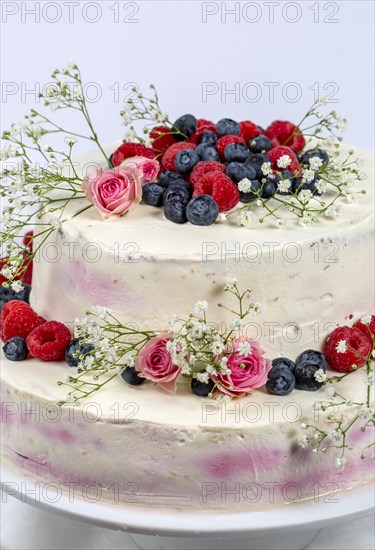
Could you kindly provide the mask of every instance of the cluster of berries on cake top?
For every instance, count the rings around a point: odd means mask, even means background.
[[[324,150],[316,148],[303,152],[306,144],[300,129],[291,122],[276,120],[265,129],[248,120],[239,122],[225,117],[216,123],[187,114],[178,118],[171,129],[165,126],[157,126],[150,133],[152,148],[139,143],[124,142],[111,156],[112,165],[118,166],[126,159],[137,155],[149,158],[157,158],[162,166],[157,180],[143,186],[143,202],[151,206],[164,208],[165,217],[175,223],[182,224],[187,222],[201,226],[213,224],[219,215],[235,208],[238,203],[251,203],[260,198],[267,199],[276,194],[284,195],[297,194],[303,190],[309,190],[313,195],[319,194],[315,178],[308,182],[302,179],[302,169],[308,167],[311,157],[318,157],[323,165],[328,163],[328,155]],[[266,174],[262,167],[269,162],[269,170]]]

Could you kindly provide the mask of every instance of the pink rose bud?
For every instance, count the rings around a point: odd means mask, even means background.
[[[120,165],[123,166],[133,167],[135,170],[140,169],[143,175],[142,181],[142,185],[148,182],[155,181],[156,178],[159,172],[160,166],[159,162],[157,160],[151,159],[144,157],[139,156],[135,157],[128,158]]]
[[[271,360],[263,357],[264,353],[257,341],[247,341],[250,347],[250,353],[245,355],[241,355],[240,348],[246,341],[244,340],[238,340],[232,343],[233,348],[233,352],[227,356],[228,360],[227,366],[231,373],[227,374],[221,373],[212,375],[212,378],[216,384],[216,390],[232,397],[242,397],[249,393],[254,389],[263,386],[267,381],[267,376],[272,366]]]
[[[181,368],[173,363],[172,356],[166,348],[167,342],[172,338],[172,334],[164,334],[150,340],[143,348],[138,355],[136,362],[136,370],[140,372],[145,378],[158,384],[161,388],[170,393],[176,392],[176,382],[181,373]]]
[[[110,170],[98,170],[85,177],[82,183],[82,187],[88,200],[95,206],[103,218],[108,218],[111,216],[120,216],[133,209],[140,203],[142,196],[142,183],[143,175],[142,171],[134,166],[132,167],[120,165]]]

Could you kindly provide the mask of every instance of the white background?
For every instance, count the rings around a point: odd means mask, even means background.
[[[214,120],[223,117],[248,119],[265,126],[276,117],[298,122],[316,96],[331,94],[329,109],[335,109],[349,120],[346,141],[367,150],[372,150],[374,144],[373,29],[374,1],[224,2],[116,2],[60,1],[20,2],[1,0],[1,102],[2,130],[21,119],[31,107],[41,108],[37,95],[40,89],[50,82],[49,75],[55,67],[63,67],[70,61],[78,62],[86,82],[91,83],[87,90],[96,127],[103,143],[110,143],[123,136],[125,130],[118,113],[129,93],[129,83],[135,83],[144,91],[152,81],[158,89],[162,107],[173,119],[186,112]],[[52,516],[12,501],[2,507],[3,544],[6,549],[77,548],[134,548],[125,536]],[[374,537],[371,519],[323,530],[309,549],[342,548],[372,549]],[[79,123],[64,112],[64,123],[67,128],[82,130]],[[79,142],[78,147],[83,150],[87,145]],[[212,95],[203,94],[208,87]]]

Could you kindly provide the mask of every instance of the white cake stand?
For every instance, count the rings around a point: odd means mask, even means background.
[[[99,526],[130,533],[133,540],[142,549],[169,549],[174,550],[195,549],[210,550],[214,549],[299,550],[306,546],[314,537],[320,528],[335,523],[358,518],[369,513],[374,506],[375,500],[375,491],[372,483],[327,497],[322,496],[313,501],[303,502],[280,506],[270,505],[267,509],[233,513],[214,511],[191,512],[184,510],[149,508],[103,500],[93,502],[92,498],[79,498],[61,490],[61,486],[34,478],[31,474],[16,467],[7,459],[1,456],[1,484],[3,492],[3,500],[11,496],[46,510]]]

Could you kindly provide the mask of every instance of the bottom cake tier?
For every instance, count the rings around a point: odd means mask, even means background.
[[[334,429],[334,422],[328,417],[331,410],[321,411],[321,403],[326,400],[324,389],[313,392],[294,391],[289,397],[277,397],[258,389],[248,397],[226,403],[196,396],[182,389],[178,396],[169,395],[150,384],[137,388],[113,379],[101,390],[78,404],[57,405],[66,395],[66,389],[56,383],[67,376],[70,368],[61,363],[44,363],[33,359],[22,363],[13,363],[2,358],[1,377],[1,452],[16,464],[32,472],[41,482],[58,484],[62,489],[89,499],[114,499],[118,502],[199,509],[246,510],[284,502],[289,503],[329,495],[373,479],[374,467],[370,446],[373,439],[373,429],[361,430],[363,423],[354,421],[364,413],[360,405],[367,391],[365,371],[358,371],[340,382],[340,394],[349,400],[342,412],[345,425],[354,424],[347,434],[345,444],[354,446],[346,449],[344,463],[340,459],[340,450],[328,447],[336,442],[325,440],[326,452],[301,445],[307,432],[305,424],[314,425],[325,431]]]

